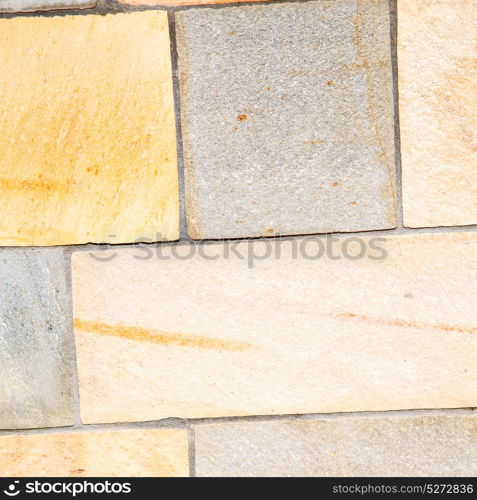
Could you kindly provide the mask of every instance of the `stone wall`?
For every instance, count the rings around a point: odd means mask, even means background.
[[[477,0],[333,0],[247,2],[176,0],[0,0],[0,399],[0,476],[476,476],[477,468],[477,250]]]

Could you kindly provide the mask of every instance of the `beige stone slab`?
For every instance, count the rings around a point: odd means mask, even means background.
[[[0,245],[51,245],[109,241],[117,243],[143,239],[156,242],[158,232],[165,239],[175,240],[178,235],[178,186],[170,50],[167,13],[158,11],[126,14],[0,19],[0,152],[0,197],[2,201],[0,212]]]
[[[102,476],[106,477],[137,476],[189,476],[187,430],[160,429],[160,430],[135,430],[100,432],[62,433],[2,436],[0,440],[0,470],[2,476],[52,476],[83,477]]]
[[[401,149],[403,177],[404,224],[409,227],[444,226],[477,224],[477,3],[473,0],[398,0],[398,48]]]
[[[169,417],[209,417],[262,414],[282,414],[476,406],[477,402],[477,276],[477,232],[389,236],[384,240],[362,239],[367,255],[358,261],[343,258],[358,253],[348,238],[329,241],[333,254],[314,261],[303,256],[317,254],[318,243],[312,239],[281,240],[281,260],[273,258],[278,247],[270,247],[273,256],[250,267],[233,252],[263,254],[267,245],[280,244],[279,239],[210,245],[199,250],[210,259],[196,255],[187,259],[190,247],[180,248],[181,259],[171,258],[170,245],[159,247],[163,255],[145,260],[153,249],[133,248],[93,254],[84,251],[73,254],[73,300],[79,373],[82,419],[86,423],[147,420]],[[299,242],[296,260],[292,254],[292,241]],[[229,259],[222,257],[228,248]]]
[[[472,477],[477,474],[477,416],[455,410],[451,414],[417,415],[401,414],[369,416],[353,415],[328,419],[306,420],[289,419],[281,421],[220,423],[195,426],[196,472],[198,476],[340,476],[465,476]]]

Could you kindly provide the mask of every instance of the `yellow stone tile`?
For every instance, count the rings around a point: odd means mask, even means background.
[[[189,475],[187,430],[160,429],[158,430],[134,430],[97,432],[39,434],[6,436],[0,437],[0,470],[2,476],[44,476],[91,477],[150,476],[173,477]]]
[[[169,245],[160,245],[158,254],[149,249],[122,249],[97,254],[96,258],[113,257],[109,262],[98,262],[88,251],[73,254],[73,298],[82,418],[85,423],[148,420],[169,417],[213,417],[243,415],[395,410],[399,409],[468,407],[477,405],[477,281],[469,278],[477,264],[477,232],[359,238],[321,239],[324,256],[318,260],[318,242],[310,238],[218,243],[194,249],[183,246],[175,258]],[[247,255],[266,255],[268,247],[269,256],[248,267]],[[359,260],[348,258],[360,253],[359,244],[366,252]]]
[[[399,90],[404,222],[407,227],[447,226],[477,224],[477,4],[475,0],[398,0],[398,46]]]
[[[31,17],[0,20],[0,198],[0,245],[51,245],[109,241],[113,243],[129,242],[139,239],[155,241],[159,232],[163,239],[173,240],[178,237],[179,212],[175,125],[167,13],[158,11],[100,16]]]

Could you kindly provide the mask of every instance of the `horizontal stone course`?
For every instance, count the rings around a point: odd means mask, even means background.
[[[270,240],[210,244],[193,255],[189,245],[180,248],[182,258],[172,257],[170,244],[155,248],[112,249],[108,252],[77,252],[73,254],[73,295],[82,418],[84,423],[152,420],[168,417],[192,418],[243,415],[291,414],[474,406],[477,402],[476,280],[470,278],[477,263],[477,232],[389,236],[382,240],[337,238],[331,251],[314,261],[318,241],[310,239]],[[247,252],[263,255],[266,244],[280,244],[281,259],[275,258],[278,246],[266,260],[256,260],[250,269],[246,259]],[[293,255],[293,242],[301,244],[295,259]],[[365,254],[356,260],[364,244]]]
[[[371,415],[367,416],[351,415],[328,419],[297,420],[293,419],[263,422],[237,422],[217,423],[194,426],[196,476],[330,476],[335,477],[360,476],[463,476],[474,477],[477,473],[477,417],[473,414],[456,412],[448,415]]]

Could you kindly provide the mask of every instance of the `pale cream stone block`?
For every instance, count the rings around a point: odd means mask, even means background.
[[[404,221],[407,227],[445,226],[477,224],[477,5],[476,0],[398,0],[398,46],[399,90]]]
[[[317,251],[317,243],[307,239],[281,241],[282,259],[269,258],[250,267],[233,252],[244,254],[251,245],[256,254],[263,253],[266,245],[280,244],[279,240],[231,242],[228,248],[230,257],[207,260],[197,253],[190,259],[169,258],[171,245],[161,245],[162,258],[143,260],[153,249],[116,249],[110,252],[78,252],[73,255],[73,297],[82,415],[85,423],[148,420],[170,417],[213,417],[242,415],[391,410],[395,409],[468,407],[477,405],[477,279],[477,232],[389,236],[383,240],[363,239],[369,254],[357,261],[343,258],[346,237],[334,242],[333,256],[309,261],[300,251],[294,260],[291,249],[293,241],[302,245],[309,256]],[[211,257],[225,254],[227,243],[202,247],[201,252]],[[179,251],[184,257],[191,249],[186,245]],[[388,256],[380,260],[371,259],[382,256],[379,246]],[[107,263],[94,259],[113,258]]]

